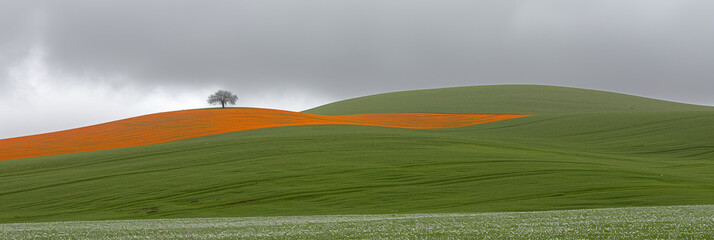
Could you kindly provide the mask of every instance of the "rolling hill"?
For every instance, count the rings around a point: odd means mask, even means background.
[[[485,114],[444,114],[410,113],[368,114],[337,116],[327,116],[269,109],[247,108],[231,108],[229,109],[207,109],[167,112],[147,115],[85,127],[50,133],[7,139],[0,139],[0,161],[6,160],[100,150],[156,144],[224,133],[264,128],[305,125],[362,125],[419,129],[447,128],[460,127],[527,116],[529,115]]]
[[[310,114],[333,115],[392,113],[527,114],[535,116],[454,128],[432,129],[408,129],[353,125],[311,125],[256,129],[197,137],[158,144],[11,160],[0,162],[0,222],[196,217],[411,213],[522,211],[638,206],[713,204],[714,190],[714,108],[676,103],[600,91],[544,86],[485,86],[412,91],[375,95],[329,104],[305,112]]]
[[[336,102],[305,111],[309,113],[325,115],[363,114],[370,113],[425,112],[442,113],[490,113],[549,114],[607,112],[657,112],[680,111],[712,111],[712,107],[686,104],[602,91],[554,86],[532,85],[493,85],[487,86],[459,87],[398,92],[374,95]]]

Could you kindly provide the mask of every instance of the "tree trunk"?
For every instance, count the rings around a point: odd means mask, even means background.
[[[222,108],[225,108],[225,102],[221,102],[222,106]]]

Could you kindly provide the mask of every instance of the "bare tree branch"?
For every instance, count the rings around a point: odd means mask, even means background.
[[[207,102],[212,105],[220,103],[223,109],[224,107],[225,109],[226,104],[235,105],[238,98],[236,95],[229,91],[225,90],[220,90],[215,93],[209,96]]]

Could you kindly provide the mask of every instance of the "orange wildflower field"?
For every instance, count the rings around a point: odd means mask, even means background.
[[[98,150],[156,144],[223,133],[255,129],[286,126],[309,125],[344,124],[419,129],[453,128],[528,116],[511,114],[450,114],[428,113],[402,113],[368,114],[337,116],[326,116],[296,112],[269,109],[251,108],[232,108],[230,109],[213,109],[187,110],[152,114],[69,130],[5,139],[0,139],[0,160],[6,160]]]

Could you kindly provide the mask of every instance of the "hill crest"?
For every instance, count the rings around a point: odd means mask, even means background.
[[[405,91],[372,95],[335,102],[304,111],[308,113],[327,115],[359,114],[397,112],[431,112],[450,113],[535,114],[588,113],[593,112],[656,112],[679,111],[713,111],[714,107],[686,104],[605,91],[566,87],[538,85],[490,85],[482,86],[458,87]]]

